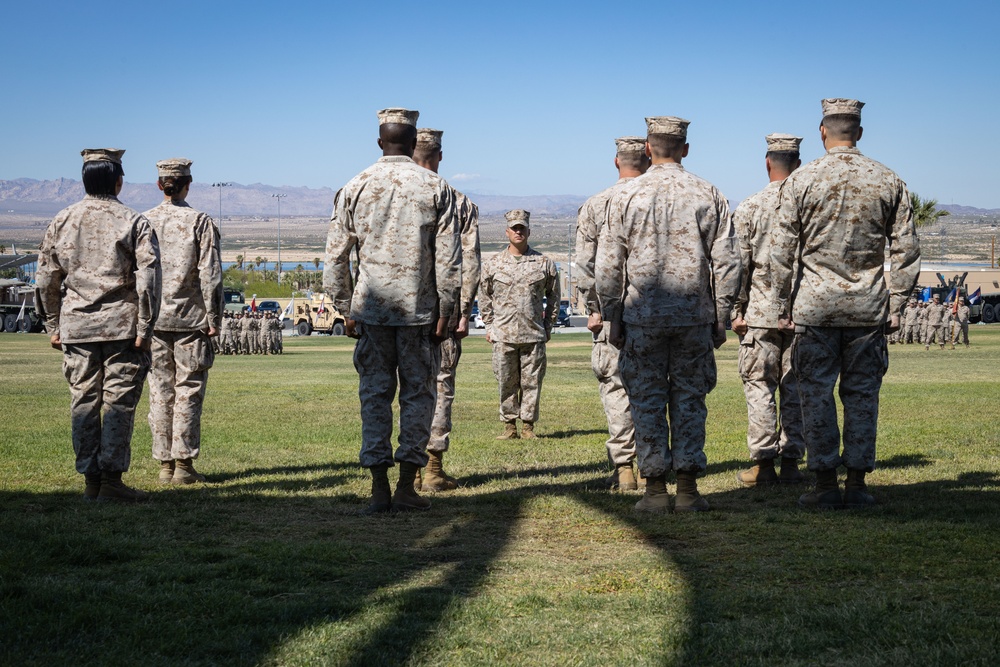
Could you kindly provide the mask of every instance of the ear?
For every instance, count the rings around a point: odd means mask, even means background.
[[[861,138],[863,134],[864,128],[861,126],[859,126],[858,131],[857,138],[856,136],[856,141],[860,141]]]
[[[383,142],[381,138],[377,138],[377,143],[380,149],[384,149]]]
[[[614,159],[614,163],[616,170],[620,170],[620,162],[618,157],[616,156]]]
[[[651,154],[651,149],[650,145],[647,140],[646,144],[645,142],[645,147],[644,151],[646,156],[651,159],[652,155]]]
[[[681,156],[682,158],[686,158],[688,156],[689,152],[689,144],[685,142],[684,147]]]
[[[158,189],[161,191],[163,191],[164,187],[162,183],[158,180],[157,181]]]
[[[825,144],[825,143],[827,139],[827,131],[824,125],[821,123],[819,127],[820,132],[821,136],[821,142]]]
[[[772,171],[772,165],[769,157],[765,157],[765,163],[766,173],[767,173],[769,177]]]
[[[444,161],[443,160],[443,151],[439,151],[438,156],[438,162]]]

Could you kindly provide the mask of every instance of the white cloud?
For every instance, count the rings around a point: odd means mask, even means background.
[[[457,182],[464,182],[473,181],[481,179],[481,175],[477,173],[459,173],[452,176],[447,180]]]

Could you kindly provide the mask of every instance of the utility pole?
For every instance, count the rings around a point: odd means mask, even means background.
[[[280,234],[281,230],[280,221],[281,223],[280,210],[280,203],[282,198],[287,197],[287,194],[272,194],[271,197],[277,199],[278,207],[277,234],[277,243],[278,241],[277,249],[278,253],[277,272],[279,284],[282,271],[281,258],[281,238]]]
[[[222,228],[222,221],[223,217],[222,208],[222,193],[224,187],[232,186],[234,184],[231,182],[217,182],[212,184],[212,187],[219,188],[219,218],[218,222],[219,226],[220,236],[221,238]]]

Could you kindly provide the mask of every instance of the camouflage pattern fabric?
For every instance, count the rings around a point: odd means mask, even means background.
[[[421,467],[426,466],[428,458],[426,452],[436,401],[435,374],[441,365],[441,348],[431,340],[433,325],[403,327],[381,326],[364,323],[359,325],[361,336],[355,347],[354,364],[359,376],[362,428],[361,465],[366,468],[398,462],[409,462]],[[392,403],[399,385],[399,444],[394,456],[391,441],[393,426]]]
[[[952,345],[958,342],[961,336],[961,342],[966,346],[969,345],[968,333],[969,327],[970,307],[963,305],[958,307],[955,318],[951,341]]]
[[[609,437],[606,442],[609,459],[615,466],[630,464],[635,458],[635,430],[628,396],[623,383],[619,367],[620,359],[620,351],[608,342],[610,323],[605,322],[600,333],[595,336],[592,351],[592,369],[599,382],[599,390],[608,425]]]
[[[156,235],[146,218],[122,204],[115,196],[89,196],[58,213],[48,226],[40,248],[36,276],[36,301],[44,313],[46,329],[50,336],[58,335],[63,343],[99,342],[150,337],[160,308],[160,253]]]
[[[511,343],[494,341],[492,360],[494,373],[498,381],[500,397],[500,419],[505,422],[512,422],[519,418],[525,422],[537,422],[539,415],[539,397],[546,369],[546,354],[544,341],[531,343]]]
[[[135,348],[133,340],[63,344],[63,372],[70,386],[72,435],[78,473],[90,475],[106,472],[127,472],[130,465],[132,436],[136,406],[140,399],[144,380],[150,365],[150,357],[147,351]]]
[[[354,178],[337,194],[327,242],[324,287],[338,311],[369,325],[404,326],[431,324],[440,316],[449,317],[460,298],[462,282],[462,250],[452,188],[440,177],[404,156],[384,157]],[[351,254],[356,247],[359,259],[356,285],[350,273]]]
[[[251,352],[250,342],[251,338],[251,319],[249,315],[245,315],[240,319],[239,340],[240,354],[250,354]]]
[[[524,255],[513,255],[507,247],[483,263],[479,301],[480,313],[493,341],[516,344],[544,342],[558,319],[558,310],[560,302],[558,276],[554,262],[544,255],[529,247]]]
[[[796,324],[827,327],[862,327],[883,325],[890,312],[897,312],[910,295],[920,271],[920,254],[907,187],[894,172],[852,147],[832,147],[826,155],[796,170],[782,182],[779,208],[772,233],[771,262],[774,294],[772,310],[775,317],[789,314]],[[890,264],[890,289],[885,286],[884,265],[887,253]]]
[[[903,326],[903,342],[908,343],[920,343],[919,318],[920,308],[915,304],[908,304],[902,316]]]
[[[214,354],[209,337],[202,331],[156,331],[151,342],[152,368],[149,375],[150,405],[148,420],[152,435],[152,458],[161,461],[198,458],[200,452],[202,408],[207,385],[208,371],[214,363]]]
[[[461,356],[462,347],[461,341],[453,337],[449,337],[440,346],[441,361],[436,380],[436,402],[427,451],[445,452],[449,449],[452,426],[452,407],[455,396],[456,370]]]
[[[626,330],[626,339],[620,362],[621,376],[630,401],[635,427],[636,454],[639,470],[645,478],[663,475],[672,470],[705,471],[707,461],[704,451],[707,410],[704,397],[716,386],[717,375],[711,325],[673,327],[665,326],[645,326],[630,324]]]
[[[460,237],[462,260],[460,297],[452,316],[453,328],[461,317],[471,318],[481,277],[481,251],[478,224],[479,208],[462,193],[453,189]]]
[[[927,333],[924,339],[925,346],[936,342],[943,347],[947,338],[947,307],[943,304],[931,302],[927,306]]]
[[[156,331],[195,331],[221,327],[223,308],[223,290],[221,260],[219,252],[219,232],[211,217],[192,208],[184,201],[166,200],[144,214],[155,231],[161,248],[162,294],[159,316],[155,327]]]
[[[740,289],[734,305],[732,320],[742,316],[749,327],[777,329],[778,320],[774,312],[770,265],[771,228],[780,193],[781,181],[775,181],[768,184],[764,189],[742,201],[733,214],[734,227],[738,238],[741,260],[741,272]]]
[[[576,233],[575,258],[577,273],[577,294],[586,303],[587,313],[600,313],[600,304],[596,290],[595,269],[600,236],[607,220],[608,204],[614,194],[620,190],[624,184],[630,182],[633,178],[620,178],[614,185],[590,197],[578,210]]]
[[[883,377],[888,367],[888,353],[881,327],[798,327],[792,347],[793,368],[797,378],[802,410],[803,434],[808,450],[807,468],[813,471],[834,469],[842,464],[849,468],[871,472],[875,466],[879,393]],[[834,389],[839,377],[839,394],[843,407],[843,454],[840,448],[841,440]]]
[[[650,322],[662,322],[665,327],[686,326],[724,322],[729,315],[739,284],[740,261],[727,200],[714,186],[687,171],[678,163],[653,164],[646,173],[625,184],[609,202],[608,217],[595,267],[596,283],[604,320],[641,325]]]
[[[751,328],[740,340],[738,366],[747,401],[748,417],[747,441],[752,461],[757,461],[779,457],[797,459],[804,458],[805,448],[802,433],[802,417],[796,377],[792,371],[791,346],[794,334],[773,328]],[[780,414],[776,399],[780,391]]]

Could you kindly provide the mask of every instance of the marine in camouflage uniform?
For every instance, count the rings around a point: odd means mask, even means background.
[[[239,353],[245,355],[251,353],[250,345],[252,329],[252,318],[249,312],[241,313],[239,321]]]
[[[350,313],[346,326],[347,334],[359,337],[353,358],[359,377],[362,424],[361,466],[371,469],[373,477],[372,500],[367,511],[427,509],[431,504],[412,487],[417,473],[427,462],[426,448],[436,401],[435,378],[441,365],[440,346],[461,291],[461,250],[453,190],[442,178],[413,162],[418,112],[398,108],[379,111],[381,158],[349,182],[336,196],[327,245],[323,285],[340,313]],[[399,445],[394,455],[391,440],[393,427],[392,402],[399,386],[400,418]],[[399,482],[390,499],[387,471],[394,461],[400,464]],[[357,248],[356,280],[350,274],[351,255]]]
[[[740,261],[727,200],[712,184],[686,171],[680,163],[689,150],[686,140],[688,121],[674,117],[647,117],[647,148],[653,163],[646,173],[627,184],[611,200],[596,267],[596,282],[604,319],[611,322],[610,341],[623,350],[620,365],[634,420],[638,466],[647,483],[644,498],[635,505],[638,511],[666,512],[670,509],[665,477],[670,470],[678,471],[675,512],[709,510],[708,502],[697,492],[696,475],[706,469],[705,444],[706,396],[716,384],[716,367],[713,347],[725,342],[725,324],[738,289]]]
[[[929,330],[928,325],[929,315],[928,304],[925,302],[920,302],[918,314],[918,322],[919,338],[918,343],[926,343],[929,339]]]
[[[191,181],[190,160],[179,158],[157,162],[158,184],[165,196],[161,204],[145,213],[158,237],[162,255],[162,300],[152,342],[152,369],[149,376],[150,406],[148,420],[152,434],[152,456],[161,466],[158,480],[162,483],[187,484],[206,481],[195,469],[192,461],[200,456],[202,409],[207,386],[208,370],[213,366],[215,355],[212,340],[217,338],[222,323],[223,289],[218,230],[211,217],[190,207],[185,200]]]
[[[122,149],[87,149],[83,151],[83,181],[89,194],[80,202],[62,210],[49,224],[40,248],[36,281],[36,303],[40,306],[52,346],[63,351],[63,372],[70,386],[72,431],[77,471],[86,477],[86,499],[130,501],[145,500],[148,495],[123,485],[121,475],[129,469],[135,410],[150,363],[148,345],[160,306],[160,262],[157,238],[147,219],[118,201],[124,173],[121,167]]]
[[[442,491],[456,489],[459,482],[444,471],[442,458],[449,448],[452,429],[452,408],[455,396],[457,366],[462,354],[462,339],[469,334],[469,323],[479,284],[481,269],[481,252],[478,225],[478,207],[462,193],[452,188],[462,248],[462,281],[461,294],[449,319],[448,326],[449,335],[441,344],[441,363],[436,380],[437,396],[429,443],[427,443],[428,463],[421,480],[423,491]],[[441,142],[444,131],[427,128],[418,129],[417,144],[414,159],[416,163],[436,174],[443,155]]]
[[[920,342],[919,321],[919,317],[920,309],[917,301],[911,298],[908,303],[905,309],[902,317],[904,322],[902,342],[909,344]]]
[[[506,429],[497,439],[535,438],[534,425],[539,415],[539,398],[546,367],[545,345],[558,318],[559,296],[558,277],[554,261],[527,246],[530,233],[530,213],[522,209],[505,213],[509,246],[483,263],[479,299],[481,317],[487,328],[487,338],[493,347],[492,361],[500,392],[500,416]],[[519,437],[516,426],[517,418],[522,419],[522,430]]]
[[[783,328],[794,326],[793,369],[798,377],[809,469],[817,473],[816,490],[799,498],[801,506],[825,508],[866,506],[875,503],[864,482],[866,473],[874,470],[879,392],[889,361],[883,329],[899,327],[899,308],[909,296],[920,271],[920,252],[907,188],[901,179],[885,166],[861,154],[856,145],[862,133],[860,122],[862,102],[838,98],[824,100],[821,134],[827,154],[798,170],[783,182],[771,253],[772,277],[775,294],[773,314],[781,319]],[[843,453],[834,390],[837,380],[843,408]],[[836,470],[842,463],[849,470],[844,496],[840,493]],[[886,288],[883,271],[887,253],[890,263],[890,288]]]
[[[970,309],[965,299],[960,297],[960,301],[954,316],[954,327],[951,342],[952,349],[954,349],[955,343],[958,342],[960,334],[965,347],[969,347],[969,342],[968,333],[969,327]]]
[[[645,152],[645,138],[628,136],[617,138],[615,164],[620,177],[615,184],[588,199],[578,211],[575,255],[579,278],[577,284],[578,295],[586,304],[588,315],[588,328],[593,335],[592,368],[598,380],[601,399],[608,424],[609,436],[605,444],[613,472],[605,483],[610,489],[633,490],[639,487],[632,468],[635,455],[634,426],[627,394],[623,385],[619,368],[620,351],[607,340],[611,324],[602,320],[599,301],[595,285],[594,271],[601,232],[606,223],[608,202],[625,185],[648,169],[649,159]]]
[[[940,303],[940,297],[936,294],[932,296],[932,301],[926,306],[927,314],[927,333],[924,339],[925,349],[928,350],[931,343],[937,342],[942,350],[945,348],[945,343],[947,336],[947,326],[946,322],[947,314],[947,308],[944,304]]]
[[[791,348],[793,333],[779,329],[777,317],[773,314],[770,258],[771,230],[782,182],[801,164],[799,148],[802,139],[788,134],[771,134],[766,137],[767,149],[765,164],[770,181],[763,190],[747,198],[735,210],[733,219],[739,242],[742,269],[740,290],[732,315],[732,328],[740,337],[738,366],[746,397],[748,414],[747,443],[754,466],[737,474],[737,480],[745,486],[801,482],[803,478],[797,462],[804,457],[805,449],[802,434],[802,418],[796,378],[792,371]],[[775,459],[780,457],[780,475],[775,470]],[[775,399],[780,392],[780,408]]]

